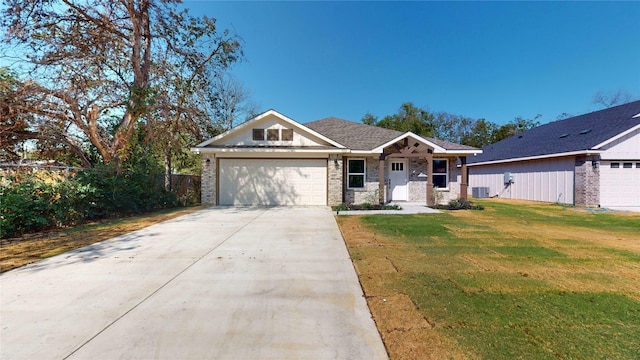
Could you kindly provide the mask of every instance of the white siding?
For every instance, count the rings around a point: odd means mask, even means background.
[[[640,160],[640,129],[639,129],[618,139],[604,147],[604,151],[601,155],[601,160]]]
[[[600,203],[601,207],[619,210],[625,210],[640,211],[640,160],[632,161],[626,159],[621,161],[602,161],[600,165]],[[625,164],[630,164],[632,167],[625,167]],[[617,167],[612,167],[612,163],[617,164]]]
[[[625,210],[640,211],[640,130],[636,130],[605,146],[605,150],[601,155],[602,160],[600,164],[600,204],[602,207],[621,210]],[[610,163],[618,163],[618,168],[612,168]],[[631,168],[625,168],[624,163],[631,164]]]
[[[527,161],[504,164],[473,166],[469,167],[470,178],[469,183],[469,192],[474,187],[489,187],[491,196],[499,195],[499,197],[516,199],[563,203],[574,204],[574,174],[575,162],[574,158],[568,157],[566,158]],[[504,172],[510,172],[515,178],[515,182],[507,187],[504,183]]]
[[[276,146],[325,146],[327,143],[308,134],[301,133],[299,128],[294,128],[293,141],[265,141],[267,140],[257,141],[253,141],[253,129],[289,129],[293,128],[290,124],[283,121],[279,118],[277,116],[271,115],[247,127],[240,132],[231,136],[225,138],[213,143],[213,145],[255,146],[265,145]]]

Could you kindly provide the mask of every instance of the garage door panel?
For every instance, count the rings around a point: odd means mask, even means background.
[[[220,159],[220,179],[219,192],[221,205],[326,205],[327,183],[327,161],[323,159]]]
[[[640,168],[636,165],[639,161],[602,161],[600,168],[600,203],[602,207],[640,211]],[[632,163],[632,168],[625,168],[623,163]],[[611,163],[617,163],[618,167],[612,167]]]

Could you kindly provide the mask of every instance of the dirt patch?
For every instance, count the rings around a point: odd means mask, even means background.
[[[53,256],[102,241],[164,221],[168,220],[200,210],[204,207],[193,207],[189,208],[174,210],[115,220],[107,220],[84,225],[76,228],[57,230],[28,234],[14,238],[0,239],[0,272],[4,272]]]
[[[394,282],[399,280],[398,276],[399,270],[390,258],[383,255],[373,257],[371,261],[359,261],[358,252],[381,252],[390,251],[399,252],[406,251],[406,247],[398,246],[389,247],[394,243],[392,239],[364,228],[360,221],[360,216],[345,216],[337,218],[340,229],[350,251],[364,291],[367,302],[391,359],[468,359],[473,357],[461,351],[455,342],[440,335],[429,320],[424,318],[415,305],[407,295],[391,291]]]

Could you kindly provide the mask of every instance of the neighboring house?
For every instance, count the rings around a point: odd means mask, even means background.
[[[543,125],[483,148],[483,153],[469,160],[470,185],[473,192],[481,193],[488,188],[490,196],[570,204],[581,206],[640,211],[640,100],[615,107]],[[510,182],[508,176],[514,177]]]
[[[466,199],[466,156],[481,153],[480,149],[418,136],[410,132],[405,133],[334,118],[329,118],[301,124],[273,110],[270,110],[216,137],[196,146],[191,150],[202,155],[202,203],[221,205],[336,205],[343,203],[374,203],[396,201],[421,202],[431,204],[436,200],[446,201],[462,194]]]

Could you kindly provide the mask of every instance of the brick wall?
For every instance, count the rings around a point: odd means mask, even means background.
[[[379,190],[379,183],[378,179],[379,159],[375,158],[366,158],[366,170],[365,189],[359,190],[346,190],[345,199],[346,203],[358,204],[367,203],[376,204],[380,201],[378,200]]]
[[[202,172],[201,195],[201,203],[204,205],[216,205],[216,158],[212,155],[202,154]]]
[[[328,162],[328,197],[327,201],[329,206],[340,205],[343,201],[342,191],[343,187],[343,175],[344,163],[343,159],[341,155],[334,156],[336,157],[331,157]]]
[[[592,207],[599,206],[600,202],[599,195],[600,183],[599,156],[577,156],[575,162],[575,181],[574,185],[575,189],[575,194],[574,201],[576,206],[583,206]]]

